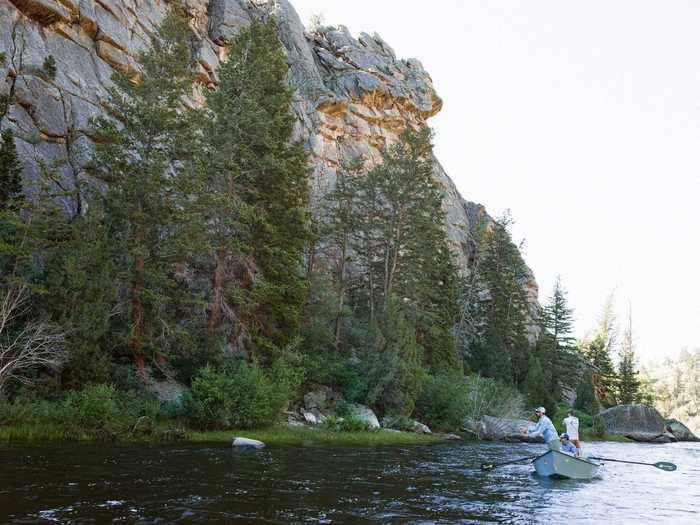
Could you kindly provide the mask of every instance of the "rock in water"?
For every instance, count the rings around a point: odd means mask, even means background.
[[[634,404],[632,405],[620,405],[605,410],[599,414],[605,424],[608,433],[623,436],[636,441],[658,443],[665,443],[677,441],[675,437],[666,431],[666,425],[664,419],[656,409],[644,405]]]
[[[688,427],[681,422],[675,419],[669,419],[665,421],[666,430],[672,435],[679,441],[696,442],[700,440]]]
[[[235,437],[232,443],[232,447],[249,448],[260,449],[265,448],[266,445],[262,442],[257,440],[241,437]]]

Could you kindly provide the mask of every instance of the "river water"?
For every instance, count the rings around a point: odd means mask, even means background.
[[[134,523],[143,524],[354,523],[402,523],[613,524],[700,524],[700,444],[647,445],[623,443],[594,443],[588,448],[595,455],[641,461],[673,461],[680,467],[673,474],[648,467],[607,463],[598,477],[590,481],[554,481],[533,476],[530,463],[501,467],[489,473],[480,471],[482,461],[505,461],[541,451],[543,446],[519,444],[450,443],[415,447],[271,447],[259,452],[237,452],[223,445],[124,446],[68,445],[35,447],[0,446],[0,524],[57,523]]]

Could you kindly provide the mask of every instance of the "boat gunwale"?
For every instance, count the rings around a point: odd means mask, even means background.
[[[548,450],[548,451],[532,460],[533,465],[537,460],[542,458],[551,453],[555,452],[569,458],[577,460],[593,466],[600,467],[602,464],[591,461],[559,451],[553,450]]]

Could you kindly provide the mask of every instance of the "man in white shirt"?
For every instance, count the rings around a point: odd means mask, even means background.
[[[581,446],[579,439],[579,419],[574,415],[572,411],[569,411],[567,418],[564,419],[563,422],[566,428],[566,434],[568,434],[570,440],[576,447],[580,451]]]

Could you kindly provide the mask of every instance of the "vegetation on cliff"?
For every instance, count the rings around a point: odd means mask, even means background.
[[[525,287],[531,276],[510,233],[510,217],[495,221],[485,215],[473,225],[471,268],[459,270],[447,234],[442,187],[436,182],[430,129],[407,129],[383,151],[379,163],[362,157],[342,160],[335,185],[322,202],[323,214],[309,213],[308,156],[303,146],[293,141],[294,120],[289,110],[293,94],[286,82],[287,67],[274,20],[253,22],[236,36],[203,109],[190,109],[193,87],[188,24],[172,13],[154,35],[151,48],[141,54],[139,75],[116,74],[108,103],[109,116],[96,119],[91,132],[97,142],[90,173],[75,189],[62,186],[53,166],[43,166],[42,181],[22,192],[12,134],[3,130],[0,154],[0,396],[0,424],[56,427],[58,433],[138,433],[140,420],[158,426],[212,430],[269,426],[306,391],[322,384],[341,394],[345,402],[367,404],[382,417],[418,417],[439,429],[457,429],[465,417],[519,415],[526,403],[545,406],[554,413],[564,385],[577,380],[581,359],[572,342],[572,313],[560,281],[538,318]],[[612,400],[612,388],[606,383],[612,336],[604,331],[584,348],[598,376],[590,376],[593,399]],[[184,390],[162,404],[152,391],[157,383],[180,384]],[[71,202],[69,214],[55,206],[58,200]],[[327,430],[352,427],[350,417],[344,426],[335,421]],[[47,59],[45,68],[55,76],[56,63]],[[630,335],[627,361],[634,362]]]

